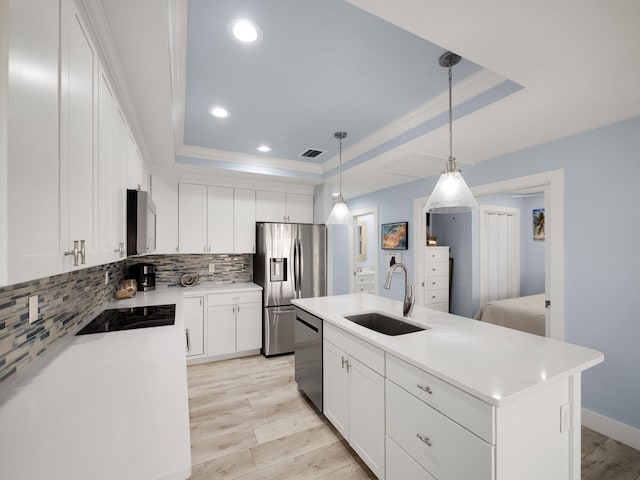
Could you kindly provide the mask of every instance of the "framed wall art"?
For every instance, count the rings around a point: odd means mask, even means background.
[[[408,222],[395,222],[397,223],[381,224],[381,235],[382,239],[381,243],[382,249],[389,250],[408,250]]]

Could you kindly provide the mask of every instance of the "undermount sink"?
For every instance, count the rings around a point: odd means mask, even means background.
[[[365,313],[346,316],[344,318],[364,327],[386,335],[395,336],[422,331],[428,329],[417,326],[377,312],[369,312]]]

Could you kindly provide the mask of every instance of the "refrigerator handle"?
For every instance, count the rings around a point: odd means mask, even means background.
[[[298,292],[298,252],[297,250],[298,246],[297,239],[294,239],[293,244],[293,282],[294,298],[298,298],[297,294]]]
[[[302,280],[304,277],[304,257],[302,249],[302,242],[298,238],[298,280],[299,298],[302,298]]]

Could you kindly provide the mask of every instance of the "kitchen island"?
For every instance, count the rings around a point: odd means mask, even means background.
[[[0,393],[0,479],[160,479],[175,480],[189,478],[191,471],[190,440],[183,316],[183,289],[167,288],[145,293],[139,292],[134,298],[112,302],[105,308],[122,308],[168,304],[176,304],[174,325],[111,332],[63,338],[36,360],[19,380]]]
[[[404,320],[427,329],[419,332],[395,336],[381,334],[347,320],[345,316],[367,312],[378,312],[401,319],[402,302],[363,293],[357,294],[295,300],[294,305],[324,320],[323,358],[324,413],[379,478],[396,479],[427,478],[441,480],[461,478],[496,480],[553,478],[578,480],[580,476],[580,386],[581,372],[603,361],[603,354],[593,350],[416,306],[411,317]]]

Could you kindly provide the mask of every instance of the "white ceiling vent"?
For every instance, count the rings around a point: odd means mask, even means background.
[[[307,149],[307,150],[300,154],[300,157],[306,158],[310,158],[314,159],[323,154],[325,152],[324,151],[316,149]]]

